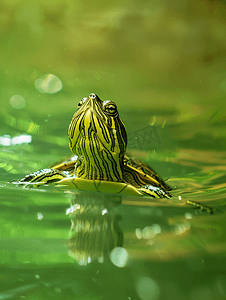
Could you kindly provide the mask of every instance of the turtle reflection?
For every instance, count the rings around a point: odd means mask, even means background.
[[[75,195],[75,198],[71,202],[71,207],[67,210],[67,214],[70,216],[71,222],[70,235],[68,242],[69,255],[73,257],[81,265],[85,265],[95,260],[101,263],[107,258],[115,247],[122,247],[123,243],[123,233],[119,226],[118,221],[120,220],[120,216],[115,211],[115,206],[121,203],[121,197],[116,195],[94,194],[81,193]]]

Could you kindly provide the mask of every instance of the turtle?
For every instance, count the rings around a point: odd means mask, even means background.
[[[20,184],[39,186],[45,184],[54,183],[59,186],[64,186],[82,191],[86,191],[150,197],[155,198],[171,198],[171,188],[151,167],[137,159],[132,158],[126,154],[127,140],[127,135],[125,126],[119,115],[115,102],[108,100],[103,101],[93,92],[87,97],[82,98],[78,104],[77,109],[72,118],[68,131],[69,143],[69,147],[73,153],[73,155],[59,163],[53,165],[49,168],[38,171],[28,175],[16,182]],[[197,202],[187,200],[186,203],[209,213],[213,214],[213,208]]]
[[[68,129],[69,147],[73,153],[73,155],[59,163],[48,168],[30,174],[19,180],[19,183],[28,185],[31,184],[37,186],[54,182],[56,185],[67,186],[78,190],[129,195],[148,196],[155,198],[171,198],[172,196],[169,191],[172,190],[153,169],[146,164],[137,159],[133,159],[126,154],[127,140],[127,134],[125,126],[119,115],[115,102],[108,100],[103,101],[94,92],[88,96],[81,99],[74,114]]]

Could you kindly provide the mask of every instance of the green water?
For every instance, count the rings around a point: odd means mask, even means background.
[[[90,1],[68,1],[64,2],[48,1],[0,1],[1,42],[0,47],[0,94],[1,98],[0,121],[0,299],[63,299],[182,300],[217,300],[226,298],[226,249],[225,174],[226,152],[225,63],[226,31],[224,2],[201,2],[173,1],[170,5],[166,2],[146,1],[128,1],[96,4]],[[98,94],[102,100],[110,99],[116,102],[121,117],[127,128],[129,153],[152,166],[167,182],[172,188],[173,199],[162,200],[111,195],[85,193],[49,186],[29,189],[6,183],[47,166],[71,154],[68,146],[67,129],[79,100],[92,92]],[[215,208],[213,216],[185,204],[187,200],[199,202]]]

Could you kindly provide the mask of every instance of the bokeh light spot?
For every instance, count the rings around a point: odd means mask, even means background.
[[[38,212],[37,214],[37,218],[40,222],[44,217],[43,214],[40,212]]]
[[[160,234],[161,232],[161,226],[158,224],[154,224],[151,226],[154,233],[156,234]]]
[[[140,228],[136,228],[135,233],[135,234],[137,238],[138,239],[142,239],[143,235],[143,233],[141,229]]]
[[[110,258],[113,264],[118,267],[121,268],[125,266],[127,262],[128,258],[128,253],[125,248],[119,247],[114,248],[111,252],[110,257]]]
[[[32,141],[32,136],[30,135],[25,134],[11,138],[11,136],[6,134],[2,136],[0,136],[0,145],[5,146],[18,145],[31,143]]]
[[[174,228],[175,234],[178,235],[183,234],[186,230],[185,226],[181,223],[179,223],[175,225]]]
[[[21,109],[25,107],[26,106],[26,102],[23,96],[19,95],[13,95],[10,99],[10,103],[13,108],[17,109]]]
[[[6,134],[2,136],[0,136],[0,145],[5,146],[10,146],[11,144],[11,136]]]
[[[36,80],[35,83],[35,88],[41,93],[46,93],[51,94],[59,92],[62,89],[63,85],[60,79],[56,76],[52,74],[47,74],[43,76],[42,77],[42,78]]]
[[[159,297],[160,293],[160,289],[157,283],[152,279],[148,277],[140,277],[137,281],[136,285],[136,289],[139,297],[143,300],[157,300]]]
[[[154,232],[151,226],[146,226],[143,230],[143,238],[145,239],[149,239],[155,237],[156,234]]]
[[[104,263],[104,258],[103,257],[99,257],[98,259],[98,263]]]
[[[188,219],[192,219],[192,215],[188,212],[185,213],[185,218]]]
[[[151,226],[146,226],[143,230],[143,238],[145,239],[149,239],[155,237],[156,235],[161,233],[161,228],[159,224],[154,224]]]
[[[16,145],[27,144],[32,142],[32,137],[33,136],[29,135],[24,134],[24,135],[17,136],[13,138],[12,139],[12,145]]]

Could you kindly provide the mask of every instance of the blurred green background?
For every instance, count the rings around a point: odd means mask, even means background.
[[[225,243],[226,135],[226,16],[225,1],[202,0],[142,1],[42,1],[0,0],[0,198],[0,258],[1,264],[0,279],[3,284],[0,290],[2,299],[66,299],[139,299],[166,300],[171,295],[174,300],[207,300],[226,299]],[[129,138],[128,149],[131,154],[150,164],[172,186],[174,197],[169,201],[163,201],[125,197],[120,205],[112,202],[110,223],[117,219],[124,236],[123,246],[128,253],[129,261],[125,267],[119,267],[109,258],[104,264],[96,263],[81,267],[76,258],[68,255],[68,231],[72,231],[73,226],[65,212],[75,200],[70,192],[49,187],[38,189],[24,189],[5,183],[10,180],[20,178],[29,173],[44,168],[70,154],[67,135],[68,127],[80,99],[94,92],[103,100],[111,99],[117,104],[120,115],[126,126]],[[150,125],[154,125],[160,142],[156,141],[156,134],[148,143],[144,141],[141,148],[136,142],[136,130],[141,132]],[[215,207],[215,215],[209,215],[184,205],[186,200],[198,201]],[[92,203],[90,212],[100,210],[100,204],[87,196]],[[158,233],[153,234],[153,228],[158,228]],[[99,219],[103,220],[100,212]]]
[[[110,99],[117,103],[120,114],[126,125],[128,132],[144,128],[152,123],[158,126],[158,132],[162,141],[161,145],[153,144],[145,150],[152,152],[157,148],[159,154],[162,150],[165,156],[171,157],[170,150],[175,153],[175,148],[211,150],[223,150],[225,143],[225,136],[226,48],[226,13],[224,1],[170,1],[115,1],[111,3],[102,1],[6,1],[0,0],[0,72],[1,122],[0,135],[8,134],[12,137],[25,133],[32,135],[34,142],[50,142],[53,146],[49,153],[57,155],[47,161],[41,157],[36,160],[43,168],[46,163],[50,164],[54,159],[70,153],[67,147],[67,128],[81,98],[93,92],[105,100]],[[51,89],[44,90],[39,86],[42,79]],[[54,145],[64,147],[59,154]]]
[[[210,118],[214,113],[218,115],[217,120],[221,122],[225,112],[226,68],[226,13],[224,1],[170,1],[115,1],[111,3],[103,1],[6,1],[0,0],[0,16],[1,46],[0,50],[1,80],[1,112],[28,120],[35,117],[48,118],[49,113],[55,121],[60,114],[70,117],[73,113],[80,98],[92,92],[97,93],[101,98],[115,100],[121,111],[133,108],[154,111],[168,110],[179,113],[176,122],[184,122],[188,119],[207,114]],[[45,74],[53,74],[61,80],[63,87],[57,94],[40,94],[35,87],[35,81]],[[10,97],[18,94],[24,97],[26,105],[18,111],[10,105]],[[202,128],[196,128],[199,133]]]

